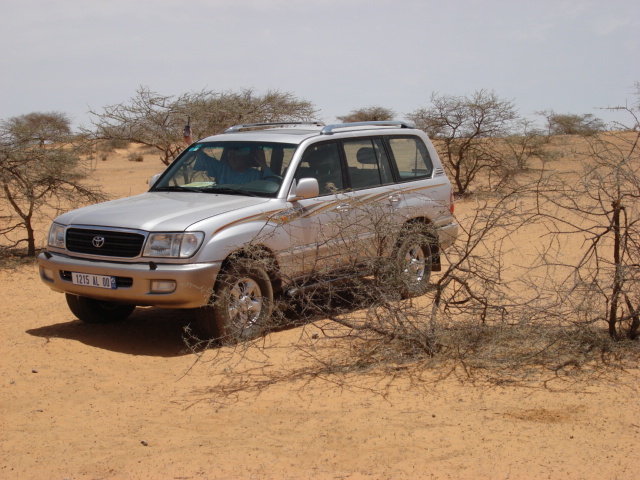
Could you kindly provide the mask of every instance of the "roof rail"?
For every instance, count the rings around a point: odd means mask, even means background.
[[[354,122],[338,124],[332,124],[324,127],[321,131],[321,135],[330,135],[334,133],[334,130],[340,129],[353,130],[360,129],[357,127],[365,127],[369,126],[374,127],[381,127],[414,128],[414,126],[406,122],[400,121],[365,121],[361,122]]]
[[[228,133],[237,132],[244,130],[257,129],[263,128],[263,129],[280,127],[285,126],[300,126],[307,125],[311,126],[324,127],[325,125],[323,122],[315,121],[306,122],[302,121],[293,121],[289,122],[270,122],[260,123],[244,124],[236,125],[226,129],[224,133]]]

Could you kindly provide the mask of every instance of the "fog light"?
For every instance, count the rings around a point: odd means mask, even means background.
[[[176,288],[176,282],[172,280],[151,280],[151,293],[162,293],[164,294],[173,292]]]
[[[49,281],[53,281],[53,272],[52,270],[47,268],[42,267],[40,268],[41,276],[42,278]]]

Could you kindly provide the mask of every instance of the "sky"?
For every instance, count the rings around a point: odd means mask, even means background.
[[[634,82],[640,81],[640,0],[317,0],[0,0],[0,120],[27,113],[58,111],[68,114],[75,125],[89,125],[88,109],[100,111],[106,106],[129,101],[141,86],[166,96],[205,90],[236,91],[250,87],[259,95],[277,89],[313,103],[318,110],[317,119],[329,123],[359,107],[380,106],[393,110],[400,121],[413,111],[429,106],[432,94],[463,96],[482,89],[493,91],[501,98],[512,101],[521,115],[531,117],[537,111],[552,109],[557,113],[592,114],[607,121],[626,121],[628,117],[601,108],[634,104]]]

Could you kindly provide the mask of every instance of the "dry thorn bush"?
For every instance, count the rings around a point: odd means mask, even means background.
[[[640,352],[637,342],[615,342],[592,314],[599,300],[586,290],[580,300],[565,295],[567,278],[558,275],[558,262],[549,261],[551,251],[560,241],[555,234],[546,236],[534,269],[511,265],[518,252],[509,251],[531,233],[547,226],[549,217],[541,214],[539,202],[540,186],[550,181],[544,171],[533,173],[499,195],[477,195],[464,201],[464,213],[458,214],[460,229],[458,240],[447,251],[437,251],[436,232],[428,223],[403,224],[381,205],[353,204],[358,213],[350,223],[336,223],[333,237],[317,239],[320,245],[332,244],[331,254],[292,253],[296,262],[313,262],[314,277],[303,283],[292,282],[285,269],[275,267],[275,260],[258,248],[262,242],[259,236],[242,254],[261,264],[276,278],[275,284],[287,285],[276,298],[273,313],[261,329],[262,335],[249,339],[230,336],[210,343],[197,340],[197,333],[189,338],[200,360],[206,360],[224,371],[218,384],[206,393],[221,401],[259,393],[275,383],[290,382],[302,387],[320,378],[337,388],[367,389],[384,395],[396,383],[424,384],[453,377],[463,381],[484,381],[499,384],[559,382],[623,370],[634,365]],[[406,239],[431,246],[429,262],[442,268],[427,275],[428,282],[416,289],[407,283],[407,264],[400,252]],[[267,334],[297,327],[295,340],[283,344],[282,336]],[[337,256],[348,259],[349,268],[335,270]],[[365,242],[356,240],[364,228],[372,233]]]

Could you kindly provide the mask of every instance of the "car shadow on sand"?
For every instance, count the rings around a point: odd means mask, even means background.
[[[28,334],[49,339],[58,338],[73,340],[95,347],[122,353],[134,355],[166,357],[173,357],[187,355],[194,351],[189,346],[189,336],[188,331],[195,323],[195,314],[193,310],[176,310],[147,307],[138,307],[129,318],[121,322],[106,324],[88,324],[78,320],[55,324],[27,330]]]
[[[60,323],[27,330],[27,334],[48,339],[57,338],[74,340],[90,346],[121,353],[134,355],[164,357],[175,357],[203,351],[208,348],[217,348],[224,345],[220,342],[204,340],[196,325],[195,309],[164,309],[152,307],[137,307],[127,320],[106,324],[90,324],[77,320]],[[327,315],[338,315],[352,312],[365,307],[367,295],[354,296],[354,286],[341,290],[334,287],[330,292],[320,289],[300,299],[288,299],[282,306],[277,320],[268,330],[270,334],[299,327],[327,317]],[[360,279],[360,288],[364,285]]]

